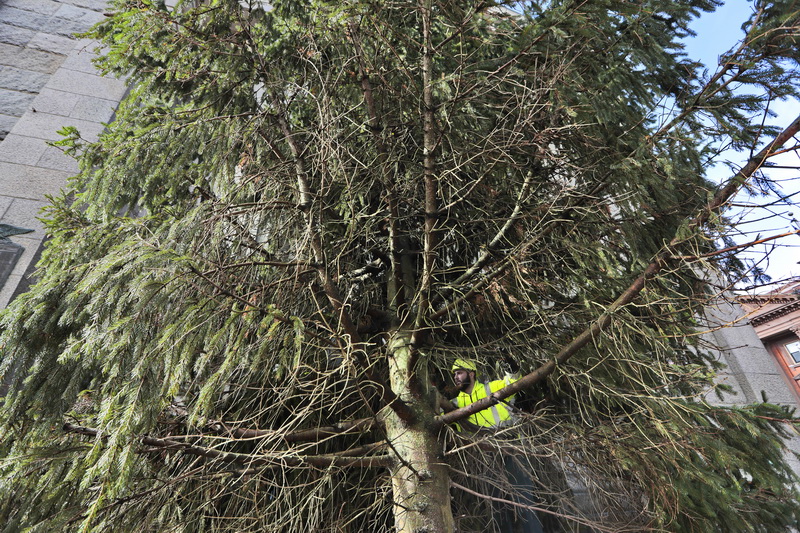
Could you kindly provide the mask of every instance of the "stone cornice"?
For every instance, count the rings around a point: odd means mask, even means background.
[[[737,298],[740,303],[763,305],[778,303],[786,303],[800,301],[800,295],[796,294],[767,294],[763,295],[741,296]]]
[[[767,304],[772,303],[784,303],[786,304],[773,309],[751,317],[749,322],[754,326],[764,324],[791,313],[800,309],[800,300],[796,297],[791,299],[775,298],[766,298],[759,303]]]

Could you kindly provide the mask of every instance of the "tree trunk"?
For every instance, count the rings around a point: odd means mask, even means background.
[[[391,470],[395,522],[397,533],[452,533],[455,528],[450,502],[448,469],[443,459],[441,442],[433,424],[435,398],[428,379],[425,360],[412,372],[413,360],[410,344],[410,333],[397,332],[389,343],[389,361],[392,390],[411,406],[414,415],[412,420],[402,420],[395,412],[387,410],[384,420],[388,439],[398,458]]]

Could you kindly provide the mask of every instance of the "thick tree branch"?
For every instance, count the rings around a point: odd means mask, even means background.
[[[704,102],[711,98],[741,78],[745,74],[750,72],[750,68],[744,68],[741,60],[736,60],[752,44],[751,35],[755,29],[763,11],[763,7],[756,18],[748,29],[746,37],[741,42],[733,53],[726,54],[727,60],[721,65],[719,70],[706,82],[694,98],[693,102],[654,133],[651,139],[664,135],[688,116],[702,107]],[[734,75],[718,84],[724,76],[735,69]]]

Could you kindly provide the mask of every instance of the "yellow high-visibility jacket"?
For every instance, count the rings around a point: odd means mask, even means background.
[[[514,395],[502,402],[472,415],[468,418],[469,422],[482,427],[494,427],[503,425],[509,422],[511,414],[508,404],[513,402]],[[517,380],[508,378],[503,380],[498,380],[485,383],[475,383],[471,395],[461,391],[454,401],[458,408],[462,408],[482,399]]]

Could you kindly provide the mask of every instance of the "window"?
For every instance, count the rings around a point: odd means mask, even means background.
[[[798,341],[790,342],[784,344],[784,348],[792,359],[794,364],[800,364],[800,340]]]
[[[794,389],[796,394],[800,395],[800,339],[795,335],[787,336],[775,340],[768,344],[768,348],[776,358],[786,374],[794,383]]]

